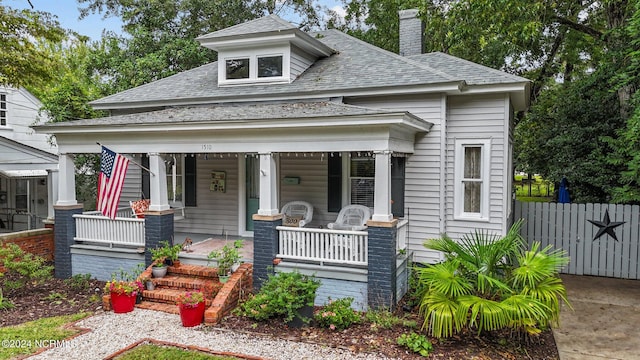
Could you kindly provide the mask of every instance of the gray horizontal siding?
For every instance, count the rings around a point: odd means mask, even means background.
[[[434,262],[439,260],[439,254],[425,249],[422,244],[426,239],[438,236],[440,225],[439,211],[440,207],[440,158],[441,150],[440,139],[442,108],[441,96],[415,96],[389,97],[367,100],[349,101],[350,104],[382,109],[406,111],[434,124],[430,132],[425,136],[418,136],[414,148],[414,153],[407,158],[405,178],[405,217],[410,220],[408,250],[414,253],[414,261],[427,262]]]
[[[505,132],[505,122],[510,121],[505,116],[507,104],[503,95],[488,95],[484,96],[465,96],[449,97],[447,112],[447,159],[446,224],[446,233],[453,238],[459,238],[477,228],[481,228],[498,233],[502,233],[507,217],[504,201],[510,191],[504,187],[505,181],[508,149],[506,145]],[[489,208],[489,222],[460,220],[454,219],[454,191],[455,139],[475,139],[491,139],[490,169]]]

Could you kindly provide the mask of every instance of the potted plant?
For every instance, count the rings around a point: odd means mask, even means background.
[[[219,279],[221,283],[225,283],[228,279],[232,271],[232,267],[237,263],[239,264],[241,258],[240,254],[240,250],[243,246],[243,240],[235,240],[232,245],[227,244],[226,243],[222,249],[218,250],[211,251],[208,255],[209,260],[215,259],[217,263],[218,269],[218,273]]]
[[[154,290],[155,288],[155,282],[150,278],[146,276],[141,279],[142,282],[145,286],[146,290]]]
[[[179,295],[177,302],[183,327],[192,327],[201,324],[203,320],[205,308],[205,299],[203,293],[200,291],[188,291]]]
[[[152,268],[153,278],[160,278],[165,276],[167,272],[166,265],[172,265],[174,260],[175,262],[178,258],[178,255],[181,250],[181,244],[171,245],[166,240],[161,242],[161,246],[148,250],[151,252],[153,261]]]
[[[116,313],[125,313],[133,310],[138,294],[142,292],[143,287],[141,281],[128,281],[111,279],[113,280],[107,282],[105,286],[105,292],[110,293],[110,299],[113,311]]]

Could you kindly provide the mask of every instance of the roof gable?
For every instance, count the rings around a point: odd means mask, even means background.
[[[270,15],[265,17],[260,18],[239,24],[200,36],[196,40],[200,41],[208,39],[217,39],[243,35],[244,36],[261,33],[283,31],[288,30],[297,29],[294,25],[286,21],[275,15]]]

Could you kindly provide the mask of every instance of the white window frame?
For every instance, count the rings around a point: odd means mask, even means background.
[[[287,46],[280,46],[278,47],[270,47],[245,50],[229,50],[219,53],[218,70],[218,83],[220,86],[231,85],[244,85],[260,83],[290,83],[290,48]],[[282,56],[282,75],[271,77],[258,77],[258,58],[269,57],[275,56]],[[226,79],[226,62],[229,60],[249,58],[249,78],[237,79]]]
[[[456,139],[455,144],[455,168],[454,177],[455,181],[454,198],[454,218],[457,220],[483,221],[489,221],[490,172],[491,146],[491,139]],[[481,168],[479,181],[481,182],[480,205],[480,212],[464,212],[464,205],[464,157],[465,147],[481,147]]]
[[[4,96],[4,100],[0,100],[0,104],[4,104],[4,108],[0,109],[2,111],[4,111],[4,116],[0,116],[0,127],[8,127],[8,110],[9,112],[8,106],[9,108],[8,101],[8,94],[6,93],[0,93],[0,96]]]

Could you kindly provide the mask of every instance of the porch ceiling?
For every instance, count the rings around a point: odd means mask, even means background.
[[[416,134],[428,132],[432,124],[408,112],[391,111],[367,108],[327,101],[319,102],[242,104],[172,108],[157,111],[35,126],[36,131],[55,135],[61,153],[99,153],[97,141],[119,152],[132,153],[165,152],[205,153],[228,152],[274,152],[297,151],[321,152],[336,151],[364,151],[387,150],[412,153]]]

